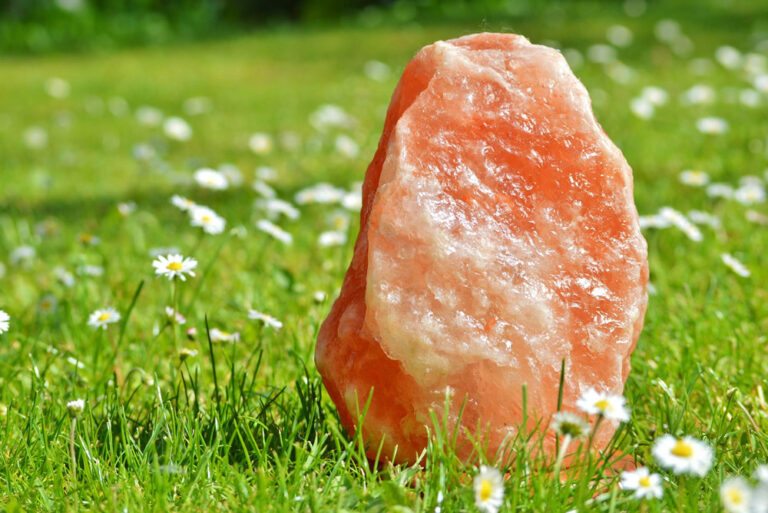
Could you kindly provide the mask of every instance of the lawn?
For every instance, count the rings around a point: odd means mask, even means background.
[[[591,94],[598,119],[634,169],[635,199],[648,243],[652,287],[646,319],[624,393],[633,416],[617,435],[614,448],[665,477],[663,499],[642,501],[618,487],[619,476],[601,470],[597,456],[564,472],[564,482],[552,478],[552,462],[517,440],[517,463],[506,468],[504,511],[721,511],[720,486],[730,476],[752,477],[759,464],[768,463],[768,410],[763,389],[766,372],[768,214],[763,186],[768,178],[768,10],[757,2],[734,2],[732,10],[681,3],[651,4],[641,16],[627,16],[622,5],[555,4],[528,16],[502,19],[276,29],[220,40],[98,53],[1,57],[0,78],[0,308],[10,314],[10,328],[0,339],[0,504],[8,511],[438,511],[475,511],[472,478],[483,460],[463,464],[453,456],[446,426],[432,426],[435,437],[420,466],[372,465],[365,457],[361,441],[345,434],[312,361],[316,333],[340,287],[358,230],[357,190],[378,141],[388,100],[405,64],[422,45],[476,31],[513,31],[562,49]],[[659,466],[650,453],[655,439],[666,433],[694,436],[715,449],[714,465],[704,477],[677,476]],[[199,261],[195,276],[181,282],[155,277],[152,261],[168,247]],[[227,221],[222,234],[206,234],[170,201],[177,194],[212,208]],[[270,215],[263,199],[269,188],[300,211],[295,220],[289,205],[272,221],[292,237],[290,244],[257,226]],[[232,182],[226,190],[208,190],[193,182],[194,171],[203,167],[223,169]],[[120,313],[120,321],[99,330],[88,325],[92,312],[110,307]],[[338,202],[307,202],[307,196],[322,196],[321,181],[331,184]],[[282,321],[281,329],[248,317],[252,308]],[[186,319],[182,326],[170,323],[164,309],[175,304]],[[66,403],[84,398],[84,412],[72,423]]]

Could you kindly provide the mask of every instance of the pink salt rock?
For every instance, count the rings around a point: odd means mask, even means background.
[[[601,129],[592,112],[588,93],[556,50],[536,45],[518,35],[485,33],[428,45],[408,64],[392,98],[379,146],[365,177],[360,231],[341,293],[320,330],[315,357],[317,367],[348,431],[362,430],[371,456],[380,449],[383,458],[411,462],[427,445],[432,410],[443,419],[447,392],[452,398],[447,412],[449,425],[457,422],[462,407],[459,454],[466,458],[473,450],[466,433],[484,436],[490,456],[522,423],[523,386],[527,387],[528,417],[546,424],[556,410],[561,360],[567,361],[563,409],[574,411],[577,398],[589,388],[621,395],[630,367],[629,359],[641,329],[646,306],[647,252],[633,201],[632,172],[622,154]],[[604,422],[594,443],[604,446],[616,427]],[[362,427],[357,423],[372,393]]]

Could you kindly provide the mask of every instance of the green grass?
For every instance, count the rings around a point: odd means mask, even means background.
[[[634,167],[636,203],[641,214],[653,214],[666,204],[684,212],[695,209],[719,215],[723,228],[702,227],[703,241],[696,244],[677,229],[645,230],[654,287],[625,393],[634,417],[616,437],[614,448],[659,472],[649,450],[662,433],[691,434],[715,447],[715,465],[705,478],[669,478],[664,499],[643,504],[617,488],[617,477],[601,470],[598,457],[570,469],[563,485],[551,478],[552,458],[534,455],[521,437],[513,442],[517,463],[507,468],[505,511],[720,511],[719,485],[728,475],[751,475],[758,464],[768,462],[768,409],[763,394],[766,369],[768,231],[744,217],[748,208],[767,215],[765,202],[748,207],[678,183],[683,168],[705,169],[713,179],[736,186],[742,175],[762,176],[768,165],[766,132],[767,96],[753,109],[732,100],[733,90],[750,86],[741,74],[714,64],[709,74],[695,77],[688,68],[691,57],[709,57],[723,43],[750,52],[762,37],[766,9],[742,3],[731,14],[709,9],[690,10],[684,5],[652,6],[642,18],[623,18],[621,8],[582,3],[564,9],[544,9],[535,17],[476,22],[267,32],[231,40],[93,55],[3,58],[0,64],[0,259],[7,269],[0,281],[0,308],[12,315],[11,331],[0,336],[0,401],[8,410],[0,419],[0,504],[9,511],[73,511],[79,508],[101,511],[434,511],[441,494],[443,511],[474,511],[471,480],[477,461],[462,465],[451,451],[450,429],[435,412],[434,439],[420,467],[369,464],[360,440],[345,435],[312,361],[316,332],[340,286],[358,226],[353,212],[346,246],[318,248],[317,234],[331,228],[333,206],[303,206],[300,219],[278,223],[294,235],[294,245],[286,246],[255,229],[254,191],[249,187],[257,165],[276,168],[278,197],[290,200],[298,190],[323,180],[348,189],[359,181],[377,143],[386,106],[403,65],[425,43],[481,30],[511,30],[582,51],[604,40],[605,29],[618,21],[633,29],[634,43],[617,54],[636,73],[627,84],[611,81],[600,65],[588,62],[575,70],[593,95],[597,117]],[[169,281],[153,278],[151,248],[173,246],[200,260],[198,276],[181,284],[179,305],[198,337],[174,344],[161,310],[172,301]],[[349,160],[333,151],[334,135],[317,134],[307,117],[324,103],[339,104],[358,121],[347,133],[360,145],[360,156]],[[144,104],[187,119],[195,132],[189,142],[168,141],[159,128],[141,126],[132,114],[116,116],[107,107],[114,96],[126,100],[131,113]],[[168,200],[176,193],[210,206],[247,235],[203,236]],[[235,163],[245,174],[245,185],[222,192],[203,191],[189,182],[194,168]],[[257,130],[274,135],[295,131],[304,142],[303,149],[258,156],[248,150],[248,137]],[[653,37],[654,23],[674,16],[695,45],[692,55],[679,57]],[[666,88],[671,100],[646,122],[629,111],[629,101],[648,84]],[[87,408],[76,424],[77,482],[72,478],[67,400],[84,397]],[[719,95],[712,105],[684,106],[677,98],[697,82],[712,85]],[[97,333],[86,325],[90,312],[105,306],[117,307],[125,321]],[[727,134],[706,137],[694,128],[697,118],[720,115],[731,124]],[[103,266],[103,277],[77,276],[74,287],[65,287],[55,276],[59,266],[73,273],[84,264]],[[67,79],[73,91],[65,100],[46,96],[43,84],[52,76]],[[48,146],[36,151],[23,145],[23,132],[33,125],[47,130]],[[182,113],[183,100],[197,96],[209,97],[213,110],[196,117]],[[268,312],[285,323],[278,332],[246,318],[248,307]],[[380,83],[361,72],[371,58],[388,63],[394,72]],[[208,344],[206,325],[241,334],[238,344]],[[131,155],[134,144],[153,143],[161,157],[152,165],[139,162]],[[740,278],[720,262],[724,252],[735,254],[752,272],[751,278]],[[25,265],[11,265],[9,254],[20,245],[34,246],[37,256]],[[37,305],[49,293],[58,299],[58,309],[47,315]],[[125,218],[117,212],[118,202],[135,201],[138,210]],[[82,232],[98,236],[102,243],[88,247],[77,240]],[[181,345],[199,351],[181,364],[177,352]],[[317,303],[313,292],[326,291],[330,299]],[[66,357],[83,362],[79,370]]]

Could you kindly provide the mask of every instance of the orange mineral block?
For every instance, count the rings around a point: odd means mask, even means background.
[[[647,248],[639,227],[630,166],[594,118],[588,94],[558,51],[537,45],[518,35],[481,33],[423,47],[407,66],[392,98],[379,146],[365,176],[360,231],[340,295],[320,330],[314,361],[348,431],[360,429],[372,455],[381,447],[383,458],[411,462],[427,445],[432,409],[443,419],[446,397],[450,393],[449,423],[456,422],[462,405],[461,432],[484,435],[491,456],[522,421],[522,386],[527,386],[528,417],[547,419],[556,411],[561,360],[567,362],[563,409],[574,410],[577,398],[589,388],[620,395],[630,368],[630,356],[640,333],[647,301]],[[594,444],[604,446],[616,427],[605,422]],[[466,435],[460,436],[459,453],[468,457],[472,448]],[[370,394],[370,403],[362,426],[357,425]]]

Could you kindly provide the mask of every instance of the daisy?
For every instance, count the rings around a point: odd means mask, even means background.
[[[655,109],[654,105],[647,99],[643,97],[633,98],[630,102],[630,110],[638,117],[645,120],[649,119],[654,116]]]
[[[135,113],[137,121],[141,124],[146,126],[153,127],[160,125],[163,118],[163,112],[159,109],[149,106],[140,106]]]
[[[503,482],[501,473],[494,468],[484,465],[480,467],[480,471],[474,479],[475,504],[480,511],[484,513],[496,513],[502,505],[504,493]]]
[[[93,312],[90,316],[87,324],[95,329],[101,328],[106,330],[108,324],[115,323],[119,321],[121,317],[119,313],[111,307],[106,309],[100,309]]]
[[[330,128],[348,128],[354,125],[354,119],[346,113],[342,107],[334,104],[326,104],[321,106],[309,116],[309,123],[317,130],[322,132]]]
[[[276,219],[281,215],[293,220],[298,219],[300,215],[299,210],[290,203],[286,201],[276,198],[257,199],[253,204],[257,208],[265,211],[269,219]]]
[[[348,210],[357,211],[361,210],[362,204],[362,190],[354,190],[347,193],[342,197],[341,201],[341,205]]]
[[[210,99],[206,97],[192,97],[185,100],[182,107],[185,113],[191,116],[200,115],[210,111],[212,107],[212,104]]]
[[[24,264],[30,261],[35,258],[36,252],[34,248],[30,246],[26,245],[16,247],[10,254],[9,257],[10,264],[14,266]]]
[[[227,224],[226,220],[210,208],[197,205],[190,212],[192,226],[198,226],[202,228],[205,233],[209,233],[212,235],[216,235],[224,231]]]
[[[214,328],[209,330],[211,342],[230,342],[232,343],[240,341],[240,336],[239,332],[231,333]]]
[[[619,47],[625,47],[631,44],[633,37],[632,31],[626,26],[617,24],[609,27],[606,32],[606,39],[613,45]]]
[[[179,352],[179,358],[181,362],[184,362],[186,359],[191,358],[197,356],[198,352],[197,350],[188,348],[182,348]]]
[[[389,66],[381,61],[373,60],[369,60],[364,65],[364,74],[370,79],[381,82],[386,80],[389,76],[391,71]]]
[[[645,99],[653,105],[656,106],[660,106],[666,104],[669,96],[666,90],[662,88],[654,86],[648,86],[643,89],[641,93],[641,97]]]
[[[709,176],[706,172],[698,170],[685,170],[680,173],[679,178],[680,182],[686,185],[697,187],[706,186],[709,182]]]
[[[612,395],[602,392],[598,392],[594,389],[590,387],[577,401],[576,406],[584,412],[590,415],[601,415],[610,420],[617,420],[621,422],[625,422],[629,420],[630,415],[628,410],[625,405],[626,400],[623,396]]]
[[[294,197],[296,203],[301,204],[318,203],[327,204],[340,202],[346,193],[343,189],[339,189],[327,183],[319,183],[311,187],[301,190]]]
[[[84,410],[85,406],[85,401],[82,399],[78,399],[67,402],[66,405],[68,413],[71,418],[76,418],[80,416]]]
[[[698,130],[703,133],[711,135],[722,134],[728,130],[729,126],[726,120],[718,117],[705,117],[699,119],[696,124]]]
[[[171,203],[178,208],[183,211],[190,211],[198,205],[195,202],[179,195],[173,195],[171,199]]]
[[[199,186],[213,190],[224,190],[228,188],[229,183],[225,175],[218,171],[208,168],[201,168],[194,172],[194,179]]]
[[[715,197],[729,199],[734,196],[734,189],[730,185],[723,183],[713,183],[708,186],[706,190],[707,196],[711,197]]]
[[[634,497],[638,499],[649,498],[661,498],[663,495],[663,490],[661,482],[661,477],[657,474],[653,474],[645,467],[640,467],[633,471],[625,471],[621,473],[620,489],[634,491]]]
[[[117,209],[121,216],[127,217],[135,211],[137,206],[135,202],[121,202],[117,204]]]
[[[274,328],[275,330],[279,330],[283,327],[283,323],[275,318],[267,314],[260,312],[256,310],[250,309],[248,313],[248,318],[251,319],[261,321],[265,325]]]
[[[337,136],[335,142],[335,149],[337,153],[346,158],[352,159],[359,155],[359,147],[357,143],[350,137],[344,134]]]
[[[553,415],[552,429],[559,435],[569,437],[573,439],[579,439],[585,437],[589,430],[589,425],[582,417],[574,413],[565,411],[560,411]]]
[[[58,305],[56,297],[51,294],[47,294],[41,298],[38,304],[39,311],[43,314],[49,314],[55,311]]]
[[[189,140],[192,136],[192,129],[186,121],[178,117],[168,117],[163,124],[163,130],[166,136],[174,140],[183,142]]]
[[[737,259],[728,253],[721,254],[721,258],[724,264],[735,273],[740,276],[745,278],[750,277],[751,273],[747,267],[741,262]]]
[[[10,317],[5,311],[1,310],[0,311],[0,334],[4,333],[8,331],[10,326]]]
[[[714,89],[707,85],[698,84],[692,87],[683,94],[683,102],[691,104],[708,104],[714,102],[716,97]]]
[[[252,187],[257,193],[263,197],[268,199],[276,197],[276,193],[274,189],[261,179],[256,179],[253,183]]]
[[[751,510],[752,489],[743,477],[731,477],[723,482],[720,488],[720,496],[725,510],[729,513],[749,513]]]
[[[195,259],[188,257],[184,257],[179,254],[171,254],[167,256],[160,256],[151,263],[155,269],[156,274],[167,276],[169,280],[179,277],[183,281],[187,280],[185,274],[195,277],[195,274],[193,270],[197,267],[198,263]]]
[[[57,99],[61,99],[65,98],[69,96],[70,90],[70,84],[65,80],[58,77],[52,77],[46,81],[45,86],[46,93],[53,98]]]
[[[678,438],[667,433],[655,441],[652,451],[652,454],[660,466],[671,470],[676,474],[692,474],[702,477],[708,472],[712,464],[714,453],[712,448],[704,442],[689,436]]]
[[[320,234],[318,238],[318,246],[323,247],[339,246],[344,245],[347,241],[347,236],[345,232],[337,231],[327,231]]]
[[[254,133],[249,139],[248,145],[252,152],[258,155],[264,155],[271,152],[274,144],[271,135],[264,133]]]
[[[764,188],[761,184],[753,183],[746,183],[737,189],[734,194],[734,198],[740,203],[744,205],[751,205],[757,203],[763,203],[766,199],[766,193]]]
[[[285,244],[288,245],[292,244],[293,239],[291,234],[287,232],[278,226],[265,219],[260,219],[256,225],[258,229],[266,233],[279,240]]]
[[[173,308],[169,306],[165,306],[165,312],[166,316],[170,322],[174,322],[178,325],[186,324],[186,318],[181,314]]]

